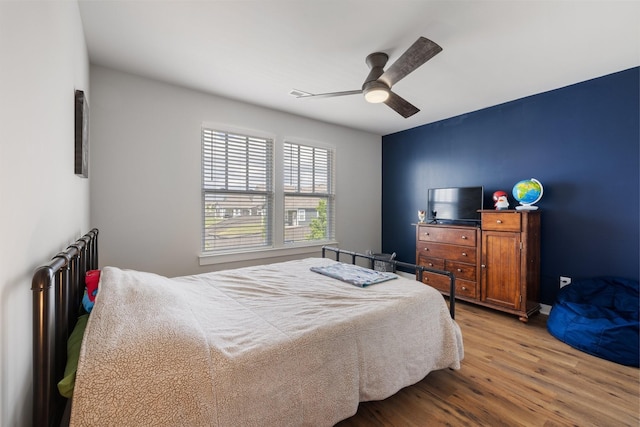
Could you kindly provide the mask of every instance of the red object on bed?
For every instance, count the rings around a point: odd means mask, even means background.
[[[85,282],[87,294],[88,297],[91,302],[95,302],[95,297],[97,293],[100,276],[100,270],[91,270],[86,273]]]

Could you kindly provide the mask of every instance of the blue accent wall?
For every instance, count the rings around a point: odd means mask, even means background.
[[[492,193],[504,189],[509,195],[512,209],[516,204],[510,193],[514,184],[522,179],[537,178],[544,186],[544,196],[538,204],[542,214],[541,247],[541,303],[552,304],[559,288],[559,275],[575,278],[609,275],[638,279],[640,258],[640,171],[640,66],[606,76],[382,137],[382,250],[386,253],[396,252],[400,261],[415,262],[415,226],[418,209],[426,209],[428,188],[484,185],[484,208],[493,209]]]

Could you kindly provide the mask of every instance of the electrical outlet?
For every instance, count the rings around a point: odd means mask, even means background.
[[[560,276],[560,288],[565,287],[563,286],[569,285],[572,281],[573,280],[569,277],[564,276]]]

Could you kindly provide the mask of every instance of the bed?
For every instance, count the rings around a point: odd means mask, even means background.
[[[453,318],[454,310],[438,291],[415,280],[399,277],[368,286],[355,285],[311,270],[333,270],[349,263],[356,268],[358,259],[373,263],[374,257],[332,248],[323,248],[323,257],[174,278],[163,277],[152,273],[106,267],[102,268],[98,295],[83,334],[71,407],[58,395],[56,384],[61,377],[66,361],[66,341],[75,324],[84,287],[83,274],[98,267],[97,230],[93,230],[34,273],[34,425],[57,425],[66,407],[72,426],[127,425],[228,425],[329,426],[356,413],[360,401],[384,399],[438,369],[458,369],[464,354],[461,332]],[[414,268],[418,276],[425,268],[394,261],[401,268]],[[351,257],[351,263],[340,262],[340,255]]]

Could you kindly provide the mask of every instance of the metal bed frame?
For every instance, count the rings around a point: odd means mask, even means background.
[[[66,341],[76,322],[85,286],[85,275],[87,271],[98,268],[98,229],[93,229],[63,251],[59,253],[48,263],[38,268],[34,273],[32,281],[33,313],[33,426],[39,427],[59,426],[65,412],[67,400],[58,393],[57,383],[63,376],[66,363]]]
[[[428,272],[447,276],[450,280],[449,307],[450,314],[452,319],[455,319],[455,278],[452,272],[434,269],[422,266],[389,259],[374,255],[368,255],[349,251],[330,246],[322,246],[322,257],[326,259],[326,251],[333,252],[336,261],[340,261],[340,255],[347,255],[351,257],[351,264],[356,264],[357,259],[361,258],[370,261],[372,266],[377,261],[406,269],[415,271],[417,281],[422,282],[423,274],[424,272]]]

